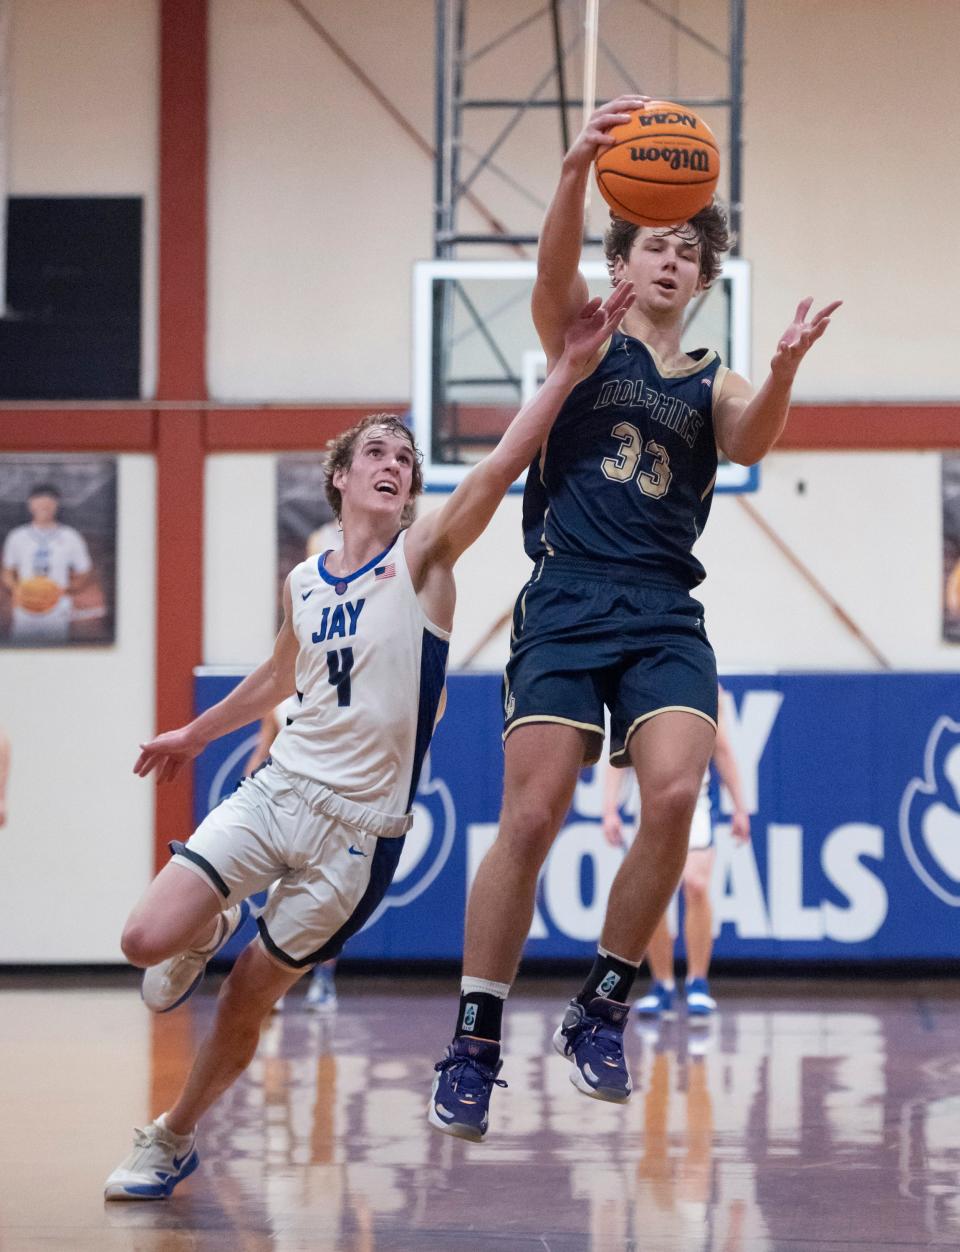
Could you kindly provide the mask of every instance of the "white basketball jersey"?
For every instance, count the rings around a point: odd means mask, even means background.
[[[410,811],[444,686],[449,634],[428,620],[416,596],[405,559],[403,531],[391,546],[363,567],[342,579],[327,572],[324,555],[309,558],[293,569],[290,578],[294,630],[300,645],[295,674],[301,709],[292,724],[281,729],[271,748],[272,757],[288,771],[323,783],[349,799],[393,816]]]

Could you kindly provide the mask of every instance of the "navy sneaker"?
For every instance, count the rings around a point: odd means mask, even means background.
[[[569,1080],[585,1095],[610,1102],[623,1103],[629,1098],[632,1089],[623,1051],[623,1031],[630,1010],[626,1004],[599,997],[592,1000],[586,1009],[576,1000],[572,1000],[553,1038],[554,1048],[574,1065]]]
[[[686,981],[685,988],[687,1012],[689,1019],[702,1019],[710,1017],[715,1011],[717,1007],[716,1001],[709,993],[709,986],[706,978],[693,978]]]
[[[673,990],[660,981],[654,981],[647,993],[635,1002],[634,1011],[640,1017],[649,1019],[660,1018],[671,1020],[677,1016],[673,1006]]]
[[[436,1075],[427,1117],[430,1124],[442,1132],[475,1142],[481,1142],[488,1127],[489,1100],[494,1086],[507,1087],[507,1082],[498,1077],[502,1064],[499,1044],[458,1036],[448,1047],[446,1057],[435,1065]]]

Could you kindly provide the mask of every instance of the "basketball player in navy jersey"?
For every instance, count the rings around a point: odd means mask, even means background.
[[[174,1105],[136,1133],[132,1152],[107,1180],[105,1194],[111,1200],[163,1199],[198,1165],[195,1134],[198,1119],[251,1062],[265,1016],[305,971],[336,954],[372,914],[389,886],[400,856],[421,768],[440,706],[455,597],[453,564],[485,528],[501,499],[540,446],[563,401],[633,300],[627,283],[604,304],[590,300],[570,324],[558,365],[535,398],[520,411],[492,453],[472,470],[442,508],[410,524],[411,502],[422,487],[417,451],[405,425],[387,414],[370,416],[331,444],[326,462],[327,496],[342,525],[342,546],[298,564],[283,585],[284,619],[271,656],[227,697],[187,725],[143,744],[134,772],[166,781],[215,738],[261,718],[295,692],[301,709],[270,745],[272,760],[208,815],[186,844],[173,844],[174,854],[130,915],[122,937],[123,953],[144,970],[142,997],[156,1013],[173,1009],[195,990],[211,957],[241,925],[249,895],[268,888],[270,895],[258,919],[259,937],[245,949],[222,988],[214,1024]]]
[[[524,542],[535,568],[516,605],[511,655],[505,677],[505,779],[499,835],[478,870],[468,902],[461,997],[454,1040],[437,1069],[428,1120],[441,1131],[476,1141],[487,1131],[489,1095],[499,1079],[502,1011],[532,919],[537,876],[572,800],[580,768],[600,758],[606,705],[611,713],[611,761],[636,770],[642,799],[641,827],[612,887],[596,960],[555,1034],[554,1047],[571,1063],[570,1080],[587,1096],[622,1103],[631,1090],[621,1042],[628,998],[638,965],[682,873],[694,804],[715,744],[718,676],[700,605],[689,592],[705,575],[692,550],[707,520],[721,449],[734,463],[754,464],[773,446],[785,425],[794,375],[807,350],[826,331],[835,303],[808,318],[811,300],[804,300],[777,345],[768,376],[758,391],[724,367],[713,351],[684,352],[679,344],[688,303],[717,277],[728,241],[723,213],[713,205],[682,226],[664,229],[639,228],[613,218],[604,244],[612,283],[633,282],[636,302],[562,409],[528,473],[524,505]],[[648,100],[627,95],[597,110],[569,150],[542,231],[531,311],[551,370],[587,290],[579,268],[586,190],[594,158],[614,127]]]

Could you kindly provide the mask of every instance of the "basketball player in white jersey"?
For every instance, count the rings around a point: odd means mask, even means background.
[[[185,726],[144,743],[134,771],[166,782],[215,738],[258,719],[296,692],[301,711],[272,744],[272,759],[209,815],[186,844],[173,844],[174,854],[128,919],[121,941],[127,959],[145,969],[141,995],[149,1008],[162,1013],[182,1002],[199,983],[206,963],[242,922],[249,894],[271,889],[258,923],[260,936],[244,950],[221,989],[215,1022],[174,1105],[136,1134],[133,1151],[106,1181],[107,1199],[163,1199],[199,1164],[194,1133],[200,1117],[251,1062],[265,1016],[306,970],[335,955],[376,909],[393,876],[408,827],[418,775],[440,706],[455,598],[452,565],[485,528],[501,499],[541,446],[561,405],[633,302],[632,286],[622,283],[604,305],[590,300],[567,334],[562,358],[536,396],[517,415],[494,450],[468,474],[443,507],[403,529],[423,480],[410,432],[396,418],[375,414],[331,443],[326,465],[328,499],[342,525],[342,546],[297,565],[283,586],[284,619],[271,656],[222,701]]]
[[[709,794],[709,771],[704,775],[691,822],[688,849],[681,880],[685,907],[684,930],[687,972],[683,996],[690,1023],[705,1022],[717,1007],[709,991],[708,976],[713,944],[713,920],[710,896],[710,887],[714,858],[714,835]],[[673,936],[665,912],[658,923],[645,954],[653,978],[649,991],[634,1003],[635,1012],[644,1019],[674,1018]],[[743,793],[740,776],[727,727],[722,687],[719,691],[717,729],[712,761],[732,800],[731,835],[741,845],[750,839],[750,817]],[[620,809],[625,806],[624,785],[636,791],[635,774],[612,766],[608,768],[604,798],[603,833],[610,845],[624,846]]]
[[[90,580],[92,564],[86,541],[77,530],[57,521],[60,494],[55,485],[37,484],[31,491],[26,504],[32,521],[11,530],[4,541],[2,556],[2,579],[14,598],[10,639],[20,642],[66,642],[69,637],[72,609],[71,593],[81,590]],[[42,612],[31,611],[20,603],[19,587],[33,578],[48,579],[61,588],[62,594],[50,608]]]

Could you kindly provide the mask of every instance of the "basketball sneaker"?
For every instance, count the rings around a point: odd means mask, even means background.
[[[315,967],[305,999],[305,1007],[312,1012],[321,1015],[334,1013],[339,1005],[334,980],[334,975],[332,970],[322,965]]]
[[[165,1013],[177,1007],[192,995],[202,980],[207,963],[241,926],[249,914],[249,904],[244,900],[219,915],[219,929],[211,943],[202,949],[189,949],[146,969],[142,977],[141,996],[146,1006],[155,1013]]]
[[[694,978],[686,980],[685,989],[686,1003],[688,1017],[692,1019],[701,1019],[706,1018],[713,1014],[717,1007],[717,1002],[709,993],[709,987],[706,978]]]
[[[623,1051],[623,1031],[629,1012],[628,1005],[597,996],[585,1009],[577,1000],[572,1000],[553,1038],[555,1050],[574,1064],[569,1079],[579,1091],[590,1097],[611,1102],[622,1103],[628,1099],[632,1089]]]
[[[671,1020],[677,1016],[673,1006],[673,989],[658,981],[654,981],[646,994],[634,1003],[634,1010],[637,1015],[643,1018],[662,1018],[666,1020]]]
[[[488,1128],[489,1101],[494,1086],[507,1087],[507,1082],[498,1077],[502,1064],[499,1044],[458,1036],[448,1047],[446,1057],[434,1066],[436,1073],[428,1113],[428,1123],[444,1133],[475,1142],[481,1142]]]
[[[198,1168],[199,1160],[194,1133],[179,1137],[170,1131],[157,1119],[143,1128],[134,1130],[134,1145],[131,1152],[106,1180],[104,1195],[106,1200],[137,1200],[164,1199],[170,1196],[175,1186]]]

